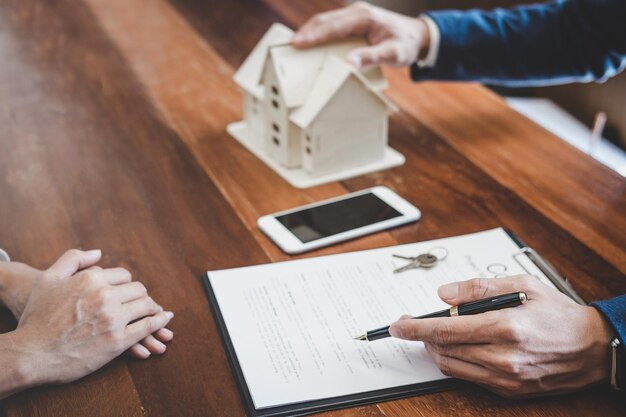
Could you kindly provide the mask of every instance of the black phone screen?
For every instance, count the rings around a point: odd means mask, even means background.
[[[367,193],[360,195],[311,208],[275,217],[276,219],[294,234],[301,242],[305,243],[390,219],[403,215],[373,193]]]

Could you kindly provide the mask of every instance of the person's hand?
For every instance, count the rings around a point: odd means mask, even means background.
[[[12,338],[14,348],[19,350],[24,358],[23,363],[32,379],[31,384],[60,383],[73,381],[98,369],[128,349],[166,326],[173,316],[172,312],[166,312],[148,296],[145,287],[137,282],[131,282],[131,274],[122,268],[102,269],[92,266],[102,257],[99,250],[85,252],[70,249],[36,280]]]
[[[609,379],[609,342],[611,338],[610,327],[593,307],[579,305],[562,293],[547,286],[529,275],[497,279],[477,279],[445,285],[439,288],[439,295],[447,304],[455,305],[507,293],[522,291],[527,293],[529,300],[521,306],[469,316],[416,320],[403,317],[391,326],[390,332],[393,336],[409,340],[424,341],[427,349],[442,372],[446,375],[475,382],[507,397],[521,397],[543,394],[574,391]]]
[[[19,321],[26,305],[34,284],[44,271],[42,271],[25,264],[17,262],[3,262],[0,266],[0,298],[13,315]],[[167,328],[163,328],[148,336],[139,343],[135,344],[129,349],[129,353],[139,359],[145,359],[154,354],[161,354],[165,352],[166,348],[165,343],[173,340],[173,332]]]
[[[367,67],[382,64],[394,66],[408,66],[427,55],[430,41],[430,37],[427,25],[422,19],[409,17],[399,14],[362,2],[357,2],[352,5],[336,10],[319,14],[307,21],[298,31],[292,39],[292,45],[297,48],[306,48],[316,45],[352,36],[362,36],[366,37],[371,46],[355,49],[349,53],[347,59],[357,68]]]

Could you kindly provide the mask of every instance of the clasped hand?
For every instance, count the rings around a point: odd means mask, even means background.
[[[149,296],[143,284],[131,281],[131,274],[123,268],[103,269],[94,265],[100,260],[101,254],[100,250],[88,251],[71,250],[62,255],[47,271],[40,271],[22,264],[12,263],[4,271],[9,277],[8,287],[13,292],[5,298],[8,306],[18,320],[17,330],[11,334],[12,344],[25,358],[26,373],[32,376],[29,385],[68,382],[79,378],[97,369],[128,349],[137,358],[146,358],[152,354],[162,354],[166,348],[164,344],[172,339],[173,333],[165,327],[174,315],[170,312],[166,312]]]

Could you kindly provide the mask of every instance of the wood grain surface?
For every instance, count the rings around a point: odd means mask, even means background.
[[[143,362],[121,357],[97,372],[73,384],[29,390],[3,401],[6,416],[245,416],[245,412],[198,276],[207,270],[290,259],[260,233],[255,224],[260,215],[379,184],[389,186],[420,208],[424,216],[418,223],[302,255],[312,256],[426,240],[502,226],[513,230],[547,257],[568,279],[587,302],[626,293],[626,181],[507,107],[502,99],[477,84],[411,83],[405,70],[385,70],[391,84],[388,94],[403,109],[390,120],[390,143],[408,158],[403,167],[305,190],[293,189],[225,133],[225,125],[241,118],[242,96],[231,76],[266,29],[276,20],[296,28],[314,13],[340,5],[336,1],[240,0],[219,1],[203,0],[5,0],[0,2],[0,244],[16,259],[44,269],[69,247],[103,249],[103,266],[124,266],[146,285],[155,299],[177,314],[171,325],[176,335],[166,355]],[[565,396],[519,401],[506,400],[482,389],[470,386],[459,390],[327,413],[332,417],[443,416],[621,416],[626,408],[625,399],[603,387]],[[16,325],[5,310],[0,316],[0,330],[7,331]]]

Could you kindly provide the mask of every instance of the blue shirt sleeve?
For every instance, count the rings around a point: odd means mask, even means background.
[[[616,332],[616,335],[621,342],[622,346],[626,346],[626,294],[609,300],[594,302],[590,304],[600,311],[606,319],[612,326]]]
[[[620,341],[620,347],[617,348],[621,351],[621,360],[618,355],[617,364],[618,368],[617,375],[617,383],[621,389],[625,389],[626,377],[626,294],[615,298],[603,301],[594,302],[590,304],[601,312],[601,313],[614,329],[617,337]]]
[[[522,6],[511,9],[456,11],[435,11],[427,13],[438,26],[442,34],[436,66],[430,69],[421,69],[413,65],[410,72],[414,80],[427,79],[476,81],[489,84],[514,87],[551,85],[578,82],[603,81],[626,69],[626,0],[558,0],[546,3]]]

